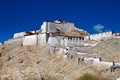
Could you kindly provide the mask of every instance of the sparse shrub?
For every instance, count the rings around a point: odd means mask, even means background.
[[[78,78],[74,80],[110,80],[108,78],[98,77],[96,75],[92,75],[88,73],[86,73],[84,74]]]
[[[54,77],[48,76],[48,79],[45,80],[58,80]]]
[[[90,74],[86,73],[82,76],[81,76],[75,80],[97,80],[96,77],[95,77]]]

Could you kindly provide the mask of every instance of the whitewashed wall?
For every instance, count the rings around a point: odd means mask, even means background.
[[[46,46],[47,44],[47,40],[46,42],[47,38],[46,40],[46,34],[38,34],[38,42],[40,45],[41,46]]]
[[[25,37],[23,36],[27,33],[25,32],[18,32],[20,33],[15,33],[14,36],[14,38],[23,37]]]
[[[37,35],[31,35],[29,36],[25,36],[23,43],[23,45],[35,45],[37,42]]]
[[[113,66],[113,62],[108,62],[102,61],[101,60],[100,65],[108,66],[109,67]]]
[[[113,31],[109,31],[107,32],[100,33],[96,34],[90,35],[84,37],[85,40],[100,40],[112,37],[115,35],[111,32]]]
[[[84,61],[93,61],[93,64],[99,66],[105,66],[109,67],[113,66],[113,62],[109,62],[101,61],[100,58],[84,58]]]
[[[77,47],[85,45],[84,44],[83,40],[78,38],[74,38],[70,39],[64,38],[66,39],[61,39],[61,44],[62,46],[71,47]]]
[[[48,44],[50,46],[59,46],[60,44],[57,38],[55,37],[49,37],[47,45]]]

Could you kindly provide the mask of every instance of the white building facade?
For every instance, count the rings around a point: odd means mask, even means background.
[[[13,37],[14,38],[7,41],[3,42],[7,44],[12,43],[22,42],[24,46],[25,45],[30,45],[39,44],[41,46],[48,46],[46,45],[53,46],[59,46],[74,47],[74,46],[76,47],[85,46],[85,44],[88,45],[91,43],[87,44],[89,43],[85,43],[85,41],[90,40],[101,40],[113,37],[114,36],[115,36],[113,32],[111,31],[95,34],[85,36],[81,37],[77,36],[65,36],[65,34],[64,34],[67,30],[72,29],[76,29],[80,31],[85,31],[81,29],[77,29],[74,24],[74,23],[63,21],[57,20],[53,22],[46,22],[48,21],[43,22],[42,26],[41,24],[41,28],[40,30],[36,30],[27,32],[23,32],[15,33]],[[87,33],[86,30],[85,32]]]
[[[78,37],[72,37],[74,36],[70,37],[72,36],[68,36],[62,39],[61,40],[61,44],[62,46],[71,47],[77,47],[84,46],[84,38]]]

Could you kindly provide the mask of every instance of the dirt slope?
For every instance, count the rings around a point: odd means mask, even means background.
[[[74,80],[78,77],[85,73],[89,73],[98,75],[98,76],[102,75],[111,76],[113,77],[109,77],[113,79],[117,76],[116,74],[120,73],[118,71],[113,73],[109,72],[110,71],[105,71],[105,68],[103,67],[98,67],[94,65],[91,65],[91,62],[86,63],[82,62],[79,64],[78,65],[77,60],[72,60],[63,58],[61,55],[57,54],[58,52],[57,50],[55,53],[51,52],[49,48],[47,47],[40,47],[39,45],[27,46],[22,46],[20,43],[18,44],[4,45],[0,47],[0,80]]]

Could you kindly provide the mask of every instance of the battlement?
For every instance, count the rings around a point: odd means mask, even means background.
[[[115,36],[115,32],[114,34],[113,31],[108,31],[106,32],[98,33],[96,34],[88,35],[84,37],[86,41],[87,40],[100,40],[110,38]]]

